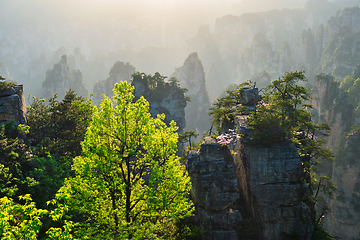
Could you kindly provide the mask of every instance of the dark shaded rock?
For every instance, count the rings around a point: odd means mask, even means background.
[[[237,234],[239,223],[242,219],[241,214],[238,208],[239,195],[237,186],[237,182],[234,169],[232,156],[227,146],[222,146],[216,142],[214,138],[206,137],[199,150],[190,152],[188,156],[187,168],[191,178],[192,186],[191,193],[197,209],[197,213],[201,226],[206,232],[202,239],[210,239],[214,240],[227,239],[238,239]]]
[[[308,186],[304,183],[303,167],[297,150],[294,144],[286,144],[282,143],[276,144],[270,147],[262,147],[249,145],[246,137],[239,142],[236,150],[237,154],[235,157],[235,168],[241,199],[241,203],[244,209],[242,213],[243,218],[250,218],[261,224],[263,230],[259,231],[259,239],[281,239],[282,234],[288,234],[295,231],[303,235],[301,239],[310,239],[312,232],[311,214],[310,209],[305,203],[310,193]],[[235,121],[239,133],[251,134],[251,129],[247,128],[246,123],[246,116],[238,116]]]
[[[4,124],[13,121],[15,122],[15,125],[24,124],[26,124],[26,106],[25,99],[23,93],[23,85],[17,85],[10,87],[6,90],[2,91],[0,91],[0,124]]]

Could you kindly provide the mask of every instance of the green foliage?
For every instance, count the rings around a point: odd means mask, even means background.
[[[212,121],[212,125],[215,126],[218,133],[219,135],[222,131],[222,126],[233,121],[233,117],[241,112],[246,109],[240,108],[236,111],[232,111],[232,108],[241,102],[242,96],[242,91],[244,87],[250,87],[252,83],[248,82],[246,82],[237,86],[236,90],[227,90],[225,96],[215,100],[215,102],[211,108],[210,107],[209,115],[212,116],[213,120]]]
[[[179,142],[182,143],[188,142],[189,144],[189,148],[191,151],[191,137],[197,138],[199,135],[197,132],[196,134],[194,130],[189,130],[191,131],[186,130],[183,134],[179,134]]]
[[[0,193],[0,197],[9,196],[18,196],[27,192],[28,187],[32,186],[37,184],[34,178],[30,177],[27,173],[33,169],[31,158],[31,149],[25,144],[23,140],[17,137],[13,138],[9,137],[7,133],[10,131],[13,136],[12,130],[17,128],[12,124],[14,123],[9,123],[5,125],[0,125]]]
[[[81,148],[80,143],[84,138],[86,130],[91,118],[92,110],[92,104],[91,100],[81,97],[77,97],[73,90],[69,90],[66,94],[62,102],[57,101],[57,95],[56,94],[48,100],[49,104],[46,104],[45,100],[34,97],[32,104],[28,107],[27,116],[28,124],[30,127],[30,131],[27,137],[31,140],[31,145],[37,148],[37,155],[42,157],[47,156],[47,152],[61,156],[65,156],[72,158],[81,154]]]
[[[14,86],[17,84],[11,81],[5,81],[6,79],[1,76],[0,77],[0,91],[3,91],[8,89],[9,87]]]
[[[304,109],[310,105],[303,103],[310,99],[310,95],[305,87],[298,85],[298,81],[307,81],[304,72],[291,72],[276,80],[274,80],[266,89],[263,99],[263,103],[257,109],[257,111],[249,116],[249,125],[254,127],[254,131],[252,139],[256,144],[260,142],[265,143],[283,141],[293,137],[293,133],[299,130],[301,126],[311,121],[310,116]]]
[[[282,236],[282,240],[301,240],[302,238],[302,234],[296,231],[293,231],[289,233],[283,233]]]
[[[171,89],[175,88],[178,92],[183,94],[187,92],[189,90],[185,88],[181,88],[179,82],[176,78],[172,77],[168,82],[165,82],[166,76],[162,76],[160,73],[156,72],[154,75],[137,72],[132,75],[133,79],[133,81],[138,81],[142,82],[146,90],[148,90],[144,92],[150,92],[150,96],[146,96],[157,102],[161,102],[162,101],[164,95],[165,97]],[[190,100],[187,96],[185,99],[186,101],[190,101]]]
[[[34,155],[32,162],[33,169],[27,173],[29,177],[36,179],[38,184],[26,190],[34,196],[34,199],[39,207],[46,208],[46,202],[54,197],[56,193],[62,185],[65,178],[69,177],[72,173],[71,169],[72,159],[81,154],[81,141],[83,141],[87,127],[90,123],[93,106],[91,100],[76,96],[75,92],[70,90],[66,94],[64,98],[61,102],[57,101],[57,95],[49,99],[47,105],[45,100],[34,97],[32,103],[28,108],[27,115],[28,125],[30,128],[27,136]]]
[[[4,197],[0,199],[0,235],[1,239],[8,240],[18,240],[37,239],[37,236],[42,225],[41,219],[48,213],[47,210],[37,209],[34,202],[33,202],[29,194],[18,197],[20,201],[25,201],[24,204],[15,203],[12,198]]]
[[[182,219],[190,215],[193,209],[187,195],[190,189],[190,181],[185,170],[179,163],[179,159],[175,155],[177,144],[177,128],[174,121],[168,126],[163,123],[164,115],[159,115],[155,119],[150,116],[148,102],[142,97],[135,102],[132,92],[135,89],[125,82],[115,84],[113,101],[104,96],[101,105],[100,110],[94,109],[91,123],[87,130],[82,146],[83,154],[75,158],[72,168],[75,172],[75,176],[66,180],[56,197],[61,199],[60,203],[69,207],[69,212],[78,215],[73,219],[78,221],[74,230],[76,236],[89,236],[93,239],[169,239],[176,237],[176,225]]]
[[[317,240],[334,240],[336,239],[332,237],[326,232],[328,231],[325,231],[323,226],[320,222],[315,225],[314,224],[313,236],[312,234],[312,239]]]

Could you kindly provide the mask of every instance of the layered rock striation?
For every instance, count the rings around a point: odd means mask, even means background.
[[[239,190],[244,211],[243,217],[252,219],[261,225],[261,230],[259,234],[260,239],[282,239],[282,237],[296,233],[300,235],[302,239],[310,239],[313,229],[311,219],[311,209],[305,204],[310,194],[308,185],[304,182],[304,176],[302,164],[297,149],[293,143],[282,143],[274,144],[269,147],[255,146],[250,144],[245,140],[241,140],[238,145],[236,150],[237,154],[234,159]],[[245,133],[250,131],[246,124],[246,117],[240,116],[235,119],[237,128],[240,129],[240,133]]]
[[[317,168],[320,174],[330,177],[336,186],[337,191],[333,199],[327,197],[327,202],[329,209],[323,220],[324,227],[332,236],[347,240],[357,239],[360,234],[360,221],[359,217],[360,209],[360,169],[359,148],[360,144],[358,131],[351,132],[351,127],[355,124],[359,124],[357,117],[358,112],[349,102],[348,94],[339,88],[339,83],[330,75],[318,75],[315,80],[315,87],[313,91],[313,98],[312,103],[314,107],[314,121],[319,123],[324,122],[328,123],[331,128],[330,134],[327,139],[326,146],[335,153],[335,161],[323,163]]]
[[[24,96],[23,91],[23,85],[16,85],[10,87],[6,90],[0,91],[0,124],[5,124],[14,121],[15,125],[24,124],[26,124],[26,105]]]
[[[190,152],[188,158],[187,169],[191,177],[192,186],[191,193],[193,199],[196,206],[196,214],[201,226],[204,231],[203,239],[207,239],[218,240],[223,239],[234,240],[238,239],[239,233],[239,228],[242,218],[239,207],[239,202],[240,198],[237,183],[235,172],[234,161],[228,148],[217,143],[214,138],[206,137],[199,150]]]
[[[198,151],[191,151],[188,156],[187,168],[191,177],[192,187],[191,192],[196,208],[197,217],[204,231],[203,239],[264,239],[268,240],[289,239],[293,236],[298,236],[303,240],[311,239],[313,228],[311,219],[312,209],[307,205],[310,195],[310,189],[306,183],[304,169],[296,146],[290,142],[283,142],[275,143],[270,146],[254,145],[249,141],[253,130],[247,124],[248,113],[244,111],[243,115],[234,116],[233,126],[227,125],[226,128],[237,129],[237,133],[242,136],[234,146],[221,145],[214,139],[207,137]],[[261,99],[257,88],[243,89],[241,99],[241,108],[246,107],[250,110],[254,110],[256,103]],[[232,155],[230,149],[234,149],[234,155]]]

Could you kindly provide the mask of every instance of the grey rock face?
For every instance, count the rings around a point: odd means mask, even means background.
[[[219,145],[214,139],[207,137],[198,151],[189,152],[187,168],[191,177],[192,187],[191,192],[197,211],[197,216],[202,226],[206,231],[202,239],[242,239],[247,229],[242,230],[241,226],[250,220],[254,226],[250,226],[252,236],[260,239],[273,240],[282,239],[283,235],[296,232],[302,235],[301,239],[306,240],[311,238],[312,230],[311,213],[310,209],[305,203],[310,193],[308,186],[304,181],[303,167],[297,150],[294,144],[286,144],[280,143],[268,148],[249,145],[246,141],[241,141],[236,148],[237,154],[232,158],[228,147]],[[251,133],[246,124],[246,116],[239,116],[236,120],[237,129],[242,129],[240,133]]]
[[[344,91],[339,89],[339,83],[330,76],[319,76],[315,81],[315,87],[316,91],[313,91],[314,120],[328,123],[331,128],[330,136],[327,139],[326,146],[335,153],[336,158],[334,162],[328,162],[322,163],[319,167],[319,174],[329,176],[337,187],[337,191],[334,199],[326,199],[330,210],[325,216],[323,222],[325,230],[331,235],[346,240],[356,239],[360,234],[360,220],[359,216],[360,208],[360,150],[359,152],[360,139],[358,133],[345,137],[345,133],[350,131],[351,126],[358,123],[358,110],[354,110],[353,106],[349,103],[348,98]]]
[[[240,141],[237,147],[235,159],[236,174],[241,195],[241,200],[246,210],[246,216],[255,219],[255,221],[261,223],[263,228],[260,235],[260,239],[281,239],[282,234],[289,234],[295,231],[302,234],[302,239],[310,239],[313,229],[310,217],[310,209],[305,202],[310,193],[309,189],[304,181],[303,168],[298,152],[294,144],[275,144],[271,147],[262,147],[249,145],[245,142]],[[236,120],[236,125],[238,129],[245,129],[244,123],[245,119],[242,117]]]
[[[360,235],[360,156],[360,151],[359,147],[360,141],[360,135],[354,134],[356,135],[350,135],[347,139],[345,147],[340,153],[340,158],[337,158],[337,164],[333,167],[332,180],[336,183],[337,189],[336,197],[330,200],[329,203],[330,210],[324,220],[324,225],[327,231],[333,236],[339,237],[341,239],[348,240],[357,239]]]
[[[0,92],[0,124],[4,124],[13,121],[15,122],[15,125],[24,124],[26,124],[26,106],[25,99],[23,93],[23,86],[21,85],[17,85],[11,87],[6,90]]]
[[[214,138],[206,137],[199,150],[190,152],[188,160],[187,168],[191,178],[192,186],[191,193],[196,206],[197,213],[201,226],[206,232],[202,239],[220,240],[227,239],[238,239],[237,233],[239,224],[242,219],[241,213],[238,208],[239,195],[232,157],[228,148],[217,143]]]
[[[185,110],[185,114],[187,125],[187,129],[196,131],[200,133],[207,131],[210,127],[210,120],[208,114],[208,110],[210,106],[208,95],[206,90],[205,79],[205,75],[203,67],[201,62],[198,57],[197,53],[191,53],[185,61],[182,67],[176,69],[172,76],[178,79],[182,87],[188,89],[186,95],[190,97],[191,102],[189,102]]]
[[[187,104],[185,100],[184,93],[175,85],[171,86],[169,83],[165,83],[161,91],[162,92],[154,91],[150,90],[144,81],[134,78],[131,84],[135,87],[134,94],[136,100],[142,96],[149,102],[149,110],[152,117],[155,117],[159,114],[165,113],[165,123],[169,124],[173,119],[179,128],[178,131],[180,132],[184,129],[186,125],[185,114],[185,108]]]
[[[53,68],[48,70],[46,73],[46,77],[42,84],[42,90],[44,98],[50,98],[56,93],[58,94],[58,98],[61,99],[65,96],[66,91],[70,89],[74,90],[77,95],[83,96],[87,96],[88,92],[83,79],[82,73],[78,70],[71,70],[69,65],[67,55],[62,55],[60,62],[56,63]]]

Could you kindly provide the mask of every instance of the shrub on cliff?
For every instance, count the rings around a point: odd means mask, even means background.
[[[17,84],[11,81],[6,81],[6,79],[1,76],[0,77],[0,91],[3,91],[7,89],[12,86],[14,86]]]

